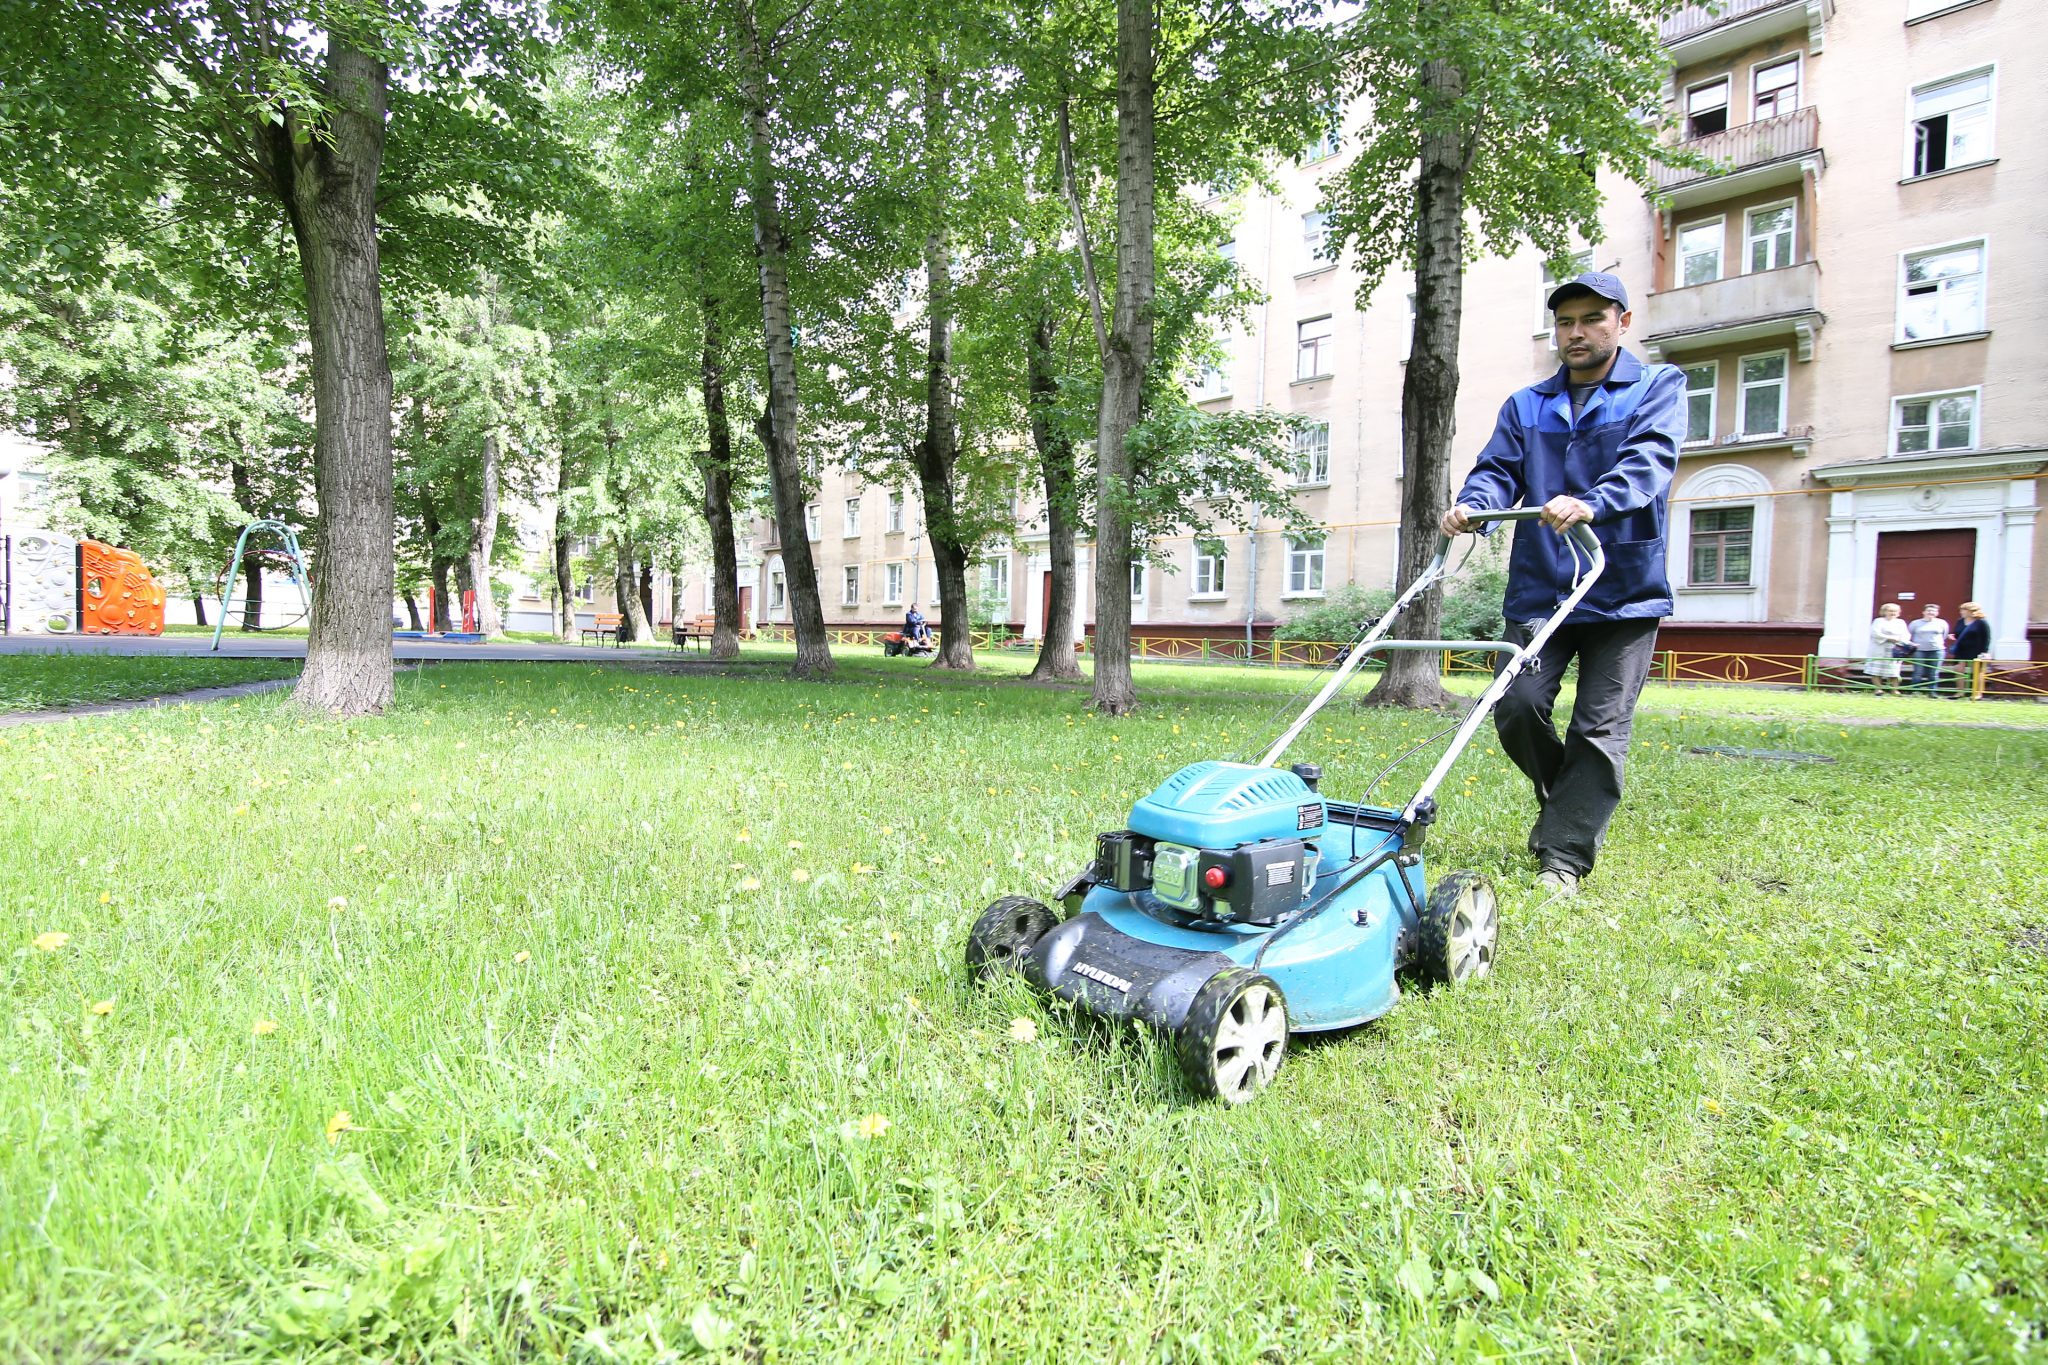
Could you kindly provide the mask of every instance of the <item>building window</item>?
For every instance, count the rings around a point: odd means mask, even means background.
[[[1690,522],[1690,581],[1693,586],[1748,587],[1751,581],[1753,525],[1756,510],[1751,506],[1693,509]]]
[[[1977,396],[1975,390],[1951,393],[1916,396],[1895,400],[1893,452],[1899,454],[1971,449],[1976,446]]]
[[[1719,79],[1690,88],[1685,97],[1686,135],[1689,140],[1725,131],[1728,125],[1729,79],[1724,76]]]
[[[1752,120],[1759,121],[1793,111],[1799,106],[1800,60],[1796,56],[1754,68],[1752,75]]]
[[[842,591],[842,606],[853,606],[858,604],[859,598],[860,568],[856,566],[847,566],[843,568]]]
[[[1714,440],[1718,377],[1718,362],[1711,361],[1685,368],[1687,415],[1686,444],[1699,444]]]
[[[1288,539],[1287,582],[1287,596],[1321,596],[1324,591],[1324,542],[1321,536],[1304,540]]]
[[[1326,215],[1318,210],[1302,214],[1302,222],[1304,253],[1309,269],[1316,269],[1331,263],[1331,257],[1327,254],[1328,242]]]
[[[821,456],[813,451],[803,457],[804,467],[806,477],[814,482],[821,477],[822,467]]]
[[[1985,257],[1984,242],[1975,242],[1904,255],[1899,339],[1909,341],[1968,334],[1984,330],[1984,293]]]
[[[1133,602],[1144,601],[1146,590],[1147,565],[1142,561],[1134,560],[1131,565],[1131,597]]]
[[[892,562],[884,566],[884,605],[899,605],[903,602],[904,565],[900,562]]]
[[[844,534],[848,537],[854,537],[860,534],[859,516],[861,499],[857,497],[845,499],[844,510]]]
[[[786,606],[786,578],[783,572],[777,571],[771,574],[769,599],[770,611],[778,614],[784,611]]]
[[[1222,596],[1225,592],[1226,551],[1220,540],[1197,540],[1194,544],[1194,583],[1192,595],[1196,597]]]
[[[900,533],[904,530],[905,502],[904,494],[899,491],[891,491],[887,497],[887,532],[892,533]]]
[[[1745,216],[1745,254],[1748,272],[1754,273],[1787,267],[1794,263],[1795,211],[1791,203],[1750,209]]]
[[[1213,360],[1205,360],[1198,373],[1195,388],[1195,397],[1198,402],[1228,397],[1231,393],[1229,374],[1231,355],[1231,340],[1227,332],[1219,332],[1213,340],[1217,354]]]
[[[1782,435],[1786,430],[1786,409],[1788,353],[1783,351],[1741,358],[1740,364],[1740,434],[1745,437]]]
[[[1334,319],[1328,315],[1318,318],[1303,321],[1298,324],[1297,380],[1327,377],[1332,373],[1334,357]]]
[[[1302,161],[1307,162],[1322,160],[1336,155],[1341,147],[1342,106],[1332,105],[1324,111],[1326,123],[1304,151]]]
[[[1721,265],[1724,240],[1724,219],[1715,219],[1680,227],[1678,234],[1678,249],[1681,287],[1713,282],[1721,277]]]
[[[980,592],[985,604],[1000,605],[1006,612],[1010,601],[1010,576],[1008,559],[1004,556],[996,556],[983,560],[980,566]]]
[[[1925,175],[1990,159],[1992,141],[1992,71],[1988,68],[1915,88],[1912,95],[1911,176]]]
[[[820,504],[810,503],[804,508],[804,517],[806,537],[809,541],[816,542],[821,539],[821,527]]]
[[[594,580],[586,576],[577,590],[576,597],[586,604],[594,602]]]
[[[1553,350],[1555,343],[1552,314],[1548,304],[1549,296],[1563,280],[1574,278],[1592,268],[1592,252],[1588,250],[1575,253],[1568,263],[1568,271],[1562,276],[1555,274],[1548,263],[1542,269],[1541,289],[1537,301],[1536,319],[1532,334],[1550,337]]]
[[[1296,429],[1293,434],[1294,483],[1305,486],[1324,485],[1329,483],[1329,427],[1327,423],[1313,423]]]

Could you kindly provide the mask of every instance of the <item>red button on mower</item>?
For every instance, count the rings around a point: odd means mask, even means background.
[[[1212,891],[1221,889],[1227,885],[1229,880],[1229,873],[1226,868],[1219,866],[1212,866],[1203,872],[1203,883]]]

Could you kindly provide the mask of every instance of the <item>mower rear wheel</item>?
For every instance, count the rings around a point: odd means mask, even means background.
[[[1498,900],[1488,881],[1476,872],[1462,870],[1448,874],[1434,888],[1422,913],[1417,951],[1417,968],[1427,980],[1456,985],[1479,979],[1490,971],[1497,945],[1499,922]]]
[[[967,965],[978,981],[986,981],[1002,973],[1021,970],[1021,961],[1042,937],[1058,924],[1058,917],[1044,903],[1028,897],[1011,896],[998,899],[984,911],[970,930],[966,948]]]
[[[1199,1094],[1234,1106],[1248,1101],[1269,1084],[1284,1060],[1289,1031],[1285,1000],[1278,986],[1264,974],[1233,970],[1220,972],[1201,987],[1175,1040],[1178,1061],[1188,1084]]]

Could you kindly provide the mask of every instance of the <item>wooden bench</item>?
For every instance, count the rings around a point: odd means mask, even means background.
[[[585,640],[595,637],[598,644],[602,645],[608,635],[616,645],[622,617],[620,613],[594,613],[594,625],[581,628],[581,637]]]

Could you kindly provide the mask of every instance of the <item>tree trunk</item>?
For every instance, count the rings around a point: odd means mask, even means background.
[[[1106,353],[1097,445],[1095,656],[1092,702],[1099,711],[1116,716],[1130,712],[1136,704],[1130,656],[1132,530],[1124,500],[1134,467],[1124,439],[1140,418],[1145,380],[1153,359],[1155,264],[1155,67],[1153,7],[1149,0],[1117,0],[1117,227],[1115,305]]]
[[[395,580],[391,380],[383,316],[377,234],[376,193],[386,131],[388,71],[384,64],[330,32],[324,82],[328,105],[322,128],[303,128],[294,112],[269,131],[275,175],[294,232],[306,294],[315,410],[315,486],[320,515],[317,588],[312,605],[306,662],[293,696],[302,705],[344,716],[379,713],[392,703],[394,680],[390,616]]]
[[[1463,73],[1446,60],[1425,62],[1423,76],[1428,101],[1441,115],[1425,124],[1416,194],[1417,230],[1416,315],[1402,394],[1403,481],[1399,574],[1402,587],[1414,580],[1435,555],[1441,514],[1449,505],[1449,459],[1459,382],[1458,353],[1462,307],[1464,184],[1471,154],[1469,136],[1458,131],[1467,120],[1454,117],[1464,92]],[[1387,668],[1364,701],[1366,705],[1442,708],[1453,700],[1441,683],[1441,659],[1434,651],[1391,652]],[[1417,600],[1389,631],[1393,637],[1412,640],[1440,638],[1442,591],[1435,588]]]
[[[763,431],[796,645],[795,675],[803,679],[829,674],[833,667],[813,558],[805,530],[803,480],[797,448],[798,396],[793,350],[787,256],[788,243],[774,159],[771,99],[758,20],[752,0],[743,0],[740,9],[746,33],[737,74],[747,123],[750,158],[749,192],[759,275],[768,376],[768,412]]]
[[[558,638],[568,641],[577,639],[576,599],[572,565],[572,540],[566,530],[566,506],[571,468],[566,447],[559,461],[555,507],[555,533],[553,541],[553,563],[559,601]]]
[[[206,608],[204,595],[193,593],[192,600],[195,610],[195,620],[197,625],[201,627],[207,626]]]
[[[637,596],[643,613],[643,621],[648,627],[646,638],[655,639],[654,625],[657,620],[653,604],[653,566],[651,556],[639,559]]]
[[[476,593],[477,628],[487,636],[503,635],[503,627],[491,590],[491,564],[499,515],[501,448],[496,432],[484,437],[480,475],[480,511],[472,528],[468,557],[468,571]]]
[[[403,593],[403,601],[406,608],[409,620],[409,629],[415,632],[423,631],[422,619],[416,596],[410,589]]]
[[[622,535],[615,542],[616,564],[614,586],[620,620],[618,638],[621,643],[651,639],[652,634],[638,590],[635,546],[629,536]]]
[[[927,529],[936,571],[942,638],[933,667],[967,670],[975,668],[972,646],[973,623],[967,595],[967,546],[955,499],[959,435],[952,395],[953,298],[950,248],[942,202],[951,189],[946,152],[947,125],[944,88],[935,66],[927,66],[923,83],[926,188],[933,200],[933,222],[925,243],[928,298],[928,328],[925,431],[915,451]]]
[[[247,632],[260,631],[263,600],[262,556],[259,549],[245,548],[242,560],[238,567],[244,581],[244,594],[241,602],[242,622],[238,629]],[[262,518],[255,507],[251,476],[247,466],[239,462],[230,462],[230,477],[236,503],[252,521]],[[235,569],[231,567],[230,592]]]
[[[733,479],[731,434],[725,396],[721,305],[717,297],[708,295],[703,299],[704,339],[702,386],[708,429],[708,448],[701,462],[704,484],[703,509],[710,537],[713,562],[712,585],[714,623],[709,655],[716,660],[737,657],[742,627],[737,580],[737,553],[731,497]]]
[[[1027,353],[1031,432],[1038,455],[1046,499],[1051,585],[1038,660],[1029,678],[1034,681],[1075,681],[1083,676],[1076,656],[1073,627],[1078,585],[1075,572],[1076,467],[1072,443],[1050,418],[1059,391],[1053,353],[1053,320],[1049,310],[1041,311],[1034,327]],[[1036,585],[1026,584],[1027,593]]]

